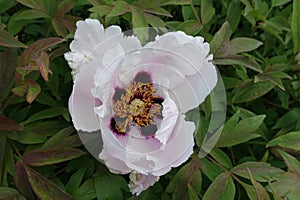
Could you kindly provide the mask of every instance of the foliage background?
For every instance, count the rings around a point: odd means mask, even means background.
[[[297,158],[300,154],[300,28],[300,0],[293,0],[159,0],[118,0],[0,0],[0,193],[0,199],[78,199],[82,200],[99,199],[207,199],[211,200],[250,199],[285,199],[296,200],[300,199],[300,163]],[[226,88],[227,102],[227,118],[221,137],[213,151],[206,158],[200,158],[195,147],[195,155],[184,165],[173,170],[152,187],[137,197],[131,195],[127,186],[128,176],[111,174],[104,166],[86,152],[73,128],[68,111],[68,98],[72,89],[72,76],[62,53],[69,51],[68,46],[73,37],[76,20],[88,18],[98,18],[106,26],[117,24],[124,30],[148,26],[161,27],[156,31],[163,32],[167,29],[181,30],[191,35],[202,35],[211,45],[211,51],[214,55],[214,61],[220,71]],[[200,145],[211,115],[209,99],[201,105],[201,118],[199,127],[195,134],[196,144]],[[147,40],[148,32],[135,31],[141,41]]]

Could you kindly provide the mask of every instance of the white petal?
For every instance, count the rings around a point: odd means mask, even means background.
[[[184,116],[180,116],[178,120],[174,131],[168,141],[165,148],[162,150],[151,153],[146,157],[150,160],[153,160],[155,163],[155,167],[151,174],[156,176],[160,176],[170,171],[172,167],[176,167],[186,161],[193,152],[191,150],[194,144],[194,139],[193,135],[195,130],[195,126],[194,123],[190,122],[184,120]]]
[[[65,54],[65,58],[68,62],[71,68],[75,69],[77,74],[81,67],[83,67],[87,64],[96,60],[101,60],[105,53],[110,49],[115,48],[119,44],[127,51],[131,51],[132,49],[136,49],[141,47],[139,40],[135,37],[125,37],[121,31],[120,27],[114,26],[109,27],[105,30],[98,20],[92,19],[87,19],[84,21],[77,21],[77,28],[75,33],[74,38],[70,46],[71,52]]]
[[[177,99],[176,100],[176,101],[181,113],[184,113],[191,109],[195,108],[196,107],[203,102],[215,86],[217,82],[217,73],[215,68],[212,63],[206,63],[201,70],[197,73],[191,76],[187,76],[184,82],[175,88],[172,89],[170,94],[173,100]]]
[[[165,99],[163,103],[162,102],[163,107],[162,116],[163,114],[163,119],[158,130],[155,135],[155,139],[156,138],[164,145],[160,148],[165,148],[165,146],[169,138],[173,131],[174,127],[175,127],[178,116],[178,110],[176,105],[174,101],[171,99],[170,98],[167,92],[165,92]]]
[[[100,129],[100,125],[94,112],[95,101],[95,97],[91,94],[91,89],[93,86],[93,82],[89,81],[93,75],[93,67],[85,67],[80,74],[76,76],[74,81],[73,90],[69,100],[69,108],[71,116],[72,116],[72,120],[77,131],[78,130],[86,131],[90,132],[95,131]]]
[[[66,53],[65,57],[69,64],[75,71],[73,91],[69,103],[70,111],[75,128],[79,130],[91,132],[99,129],[99,125],[95,113],[94,115],[95,99],[92,94],[91,90],[94,86],[93,78],[97,71],[104,70],[102,59],[106,52],[119,46],[121,48],[126,52],[140,47],[140,43],[136,37],[124,37],[124,36],[119,27],[115,26],[110,27],[105,30],[98,20],[89,19],[77,22],[77,29],[75,33],[74,40],[70,46],[72,52]]]
[[[138,195],[143,191],[147,189],[159,180],[159,177],[151,175],[146,175],[133,172],[130,175],[130,184],[128,185],[132,194],[134,194]]]
[[[99,156],[100,159],[104,161],[106,166],[108,167],[111,172],[119,174],[126,174],[130,172],[131,170],[125,164],[125,163],[118,159],[111,156],[104,148]]]
[[[194,37],[186,35],[184,32],[179,31],[177,32],[173,32],[167,33],[161,36],[157,37],[155,41],[146,45],[145,47],[150,48],[160,49],[170,53],[174,55],[177,59],[178,64],[176,65],[176,69],[185,75],[192,75],[202,68],[202,61],[207,59],[208,54],[209,56],[209,46],[207,43],[203,43],[203,38],[199,37]]]

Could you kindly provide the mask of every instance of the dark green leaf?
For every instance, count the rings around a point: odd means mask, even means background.
[[[242,10],[240,4],[240,0],[232,0],[229,5],[227,12],[226,20],[230,25],[232,31],[234,32],[238,26],[239,22],[240,22]]]
[[[74,194],[75,199],[80,200],[86,200],[95,199],[97,197],[94,185],[94,179],[92,178],[90,179],[89,179],[85,182],[84,183],[81,187],[76,190]],[[99,198],[96,199],[99,200]]]
[[[290,2],[292,0],[272,0],[272,7],[281,6]]]
[[[0,199],[3,200],[18,200],[19,193],[18,195],[18,193],[15,189],[7,187],[0,187]]]
[[[126,191],[128,188],[127,184],[125,180],[122,176],[109,173],[103,173],[95,177],[94,183],[97,196],[97,199],[99,200],[114,199],[123,199],[123,195],[121,189]]]
[[[46,148],[38,150],[34,150],[29,152],[24,155],[23,156],[23,162],[28,165],[35,166],[42,166],[54,164],[74,159],[81,156],[85,154],[85,152],[81,151],[81,150],[68,147],[54,147],[52,148]]]
[[[30,123],[38,120],[51,118],[56,117],[61,115],[64,108],[62,107],[54,107],[56,108],[52,108],[46,109],[34,114],[27,119],[25,123],[28,124]]]
[[[8,96],[11,89],[12,88],[14,79],[13,78],[14,73],[17,66],[17,61],[16,56],[17,58],[17,49],[15,48],[7,48],[2,52],[0,54],[0,102],[1,102]]]

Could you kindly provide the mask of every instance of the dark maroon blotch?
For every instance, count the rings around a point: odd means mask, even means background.
[[[150,83],[151,81],[151,77],[149,73],[145,72],[140,72],[135,76],[134,80],[135,82],[146,83]]]
[[[144,127],[140,127],[141,131],[141,134],[145,136],[150,136],[154,135],[157,130],[158,130],[156,125],[150,124]]]
[[[115,93],[113,97],[113,100],[118,101],[116,100],[120,100],[122,95],[126,95],[126,90],[121,88],[115,88]]]

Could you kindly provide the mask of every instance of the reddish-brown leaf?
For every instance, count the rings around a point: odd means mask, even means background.
[[[54,164],[74,159],[75,158],[79,157],[85,154],[86,153],[78,149],[67,147],[54,147],[52,148],[48,148],[36,150],[31,151],[23,155],[23,162],[28,165],[35,166],[42,166]]]
[[[19,65],[21,66],[25,66],[27,65],[32,61],[38,58],[42,52],[51,47],[60,43],[64,42],[65,40],[61,38],[54,37],[51,37],[43,39],[37,41],[32,44],[22,53],[20,58],[19,61]]]
[[[4,116],[0,116],[0,131],[19,131],[25,129],[21,126],[16,122]]]
[[[18,161],[16,164],[16,169],[14,177],[14,181],[17,188],[23,195],[27,197],[27,199],[32,200],[30,199],[35,199],[33,193],[33,192],[30,186],[23,162],[22,161]]]
[[[27,84],[27,90],[26,101],[31,104],[36,98],[40,93],[41,91],[40,85],[36,82],[32,81],[28,81]]]
[[[29,181],[32,188],[35,193],[39,198],[40,199],[55,200],[59,199],[68,200],[74,200],[74,198],[64,191],[60,189],[57,185],[40,174],[34,170],[27,166],[25,166],[25,170],[27,174],[28,178],[28,182]]]

